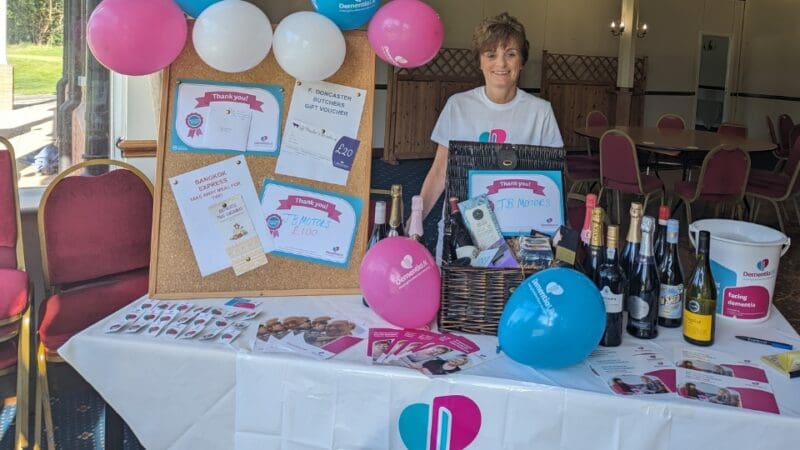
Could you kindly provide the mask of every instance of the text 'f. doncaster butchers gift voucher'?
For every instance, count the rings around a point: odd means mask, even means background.
[[[266,179],[261,193],[261,205],[266,224],[266,229],[275,242],[275,254],[340,267],[348,266],[362,206],[361,200],[350,196],[317,190],[307,187]]]

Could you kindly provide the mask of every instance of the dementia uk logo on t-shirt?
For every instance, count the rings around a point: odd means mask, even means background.
[[[399,432],[403,442],[408,450],[463,450],[476,438],[481,426],[481,413],[477,404],[468,397],[459,395],[435,397],[431,404],[415,403],[406,407],[401,414],[399,420]]]
[[[492,130],[481,133],[479,137],[479,142],[495,143],[499,143],[501,144],[506,142],[507,134],[505,130],[501,129],[492,129]]]

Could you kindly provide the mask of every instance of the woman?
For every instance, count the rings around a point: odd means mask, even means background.
[[[460,367],[465,365],[470,361],[466,355],[460,355],[449,360],[443,360],[438,358],[427,361],[422,365],[421,372],[426,375],[443,375],[457,372],[461,370]]]
[[[443,192],[445,185],[449,141],[454,140],[475,141],[563,147],[563,141],[550,103],[520,90],[517,86],[522,69],[528,59],[529,43],[526,38],[524,26],[508,13],[503,13],[497,16],[485,19],[474,30],[472,47],[477,56],[485,82],[483,86],[451,96],[440,114],[431,137],[438,145],[434,161],[424,181],[420,194],[423,198],[424,216],[428,214]],[[444,221],[440,221],[436,260],[441,260]]]

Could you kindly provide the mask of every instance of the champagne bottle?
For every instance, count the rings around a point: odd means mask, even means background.
[[[660,266],[667,246],[666,240],[667,230],[667,222],[669,219],[669,206],[665,205],[661,205],[659,209],[658,219],[658,223],[655,234],[654,243],[654,254],[657,266]]]
[[[585,274],[597,285],[599,278],[599,269],[604,261],[604,257],[603,252],[604,248],[603,237],[603,224],[604,210],[600,207],[595,207],[592,212],[591,217],[591,238],[584,265]]]
[[[697,242],[696,264],[687,287],[684,315],[683,335],[685,340],[692,344],[702,346],[711,346],[714,342],[717,295],[716,288],[709,262],[709,253],[710,235],[708,231],[700,231]]]
[[[463,257],[475,258],[477,249],[475,248],[470,235],[463,221],[458,205],[459,201],[457,197],[449,197],[450,212],[445,225],[450,230],[449,237],[449,245],[451,262]]]
[[[682,321],[684,297],[684,280],[678,256],[678,243],[679,221],[674,219],[669,219],[667,223],[666,245],[664,253],[659,269],[660,290],[658,312],[658,321],[659,325],[670,328],[676,328],[680,326]]]
[[[584,221],[580,236],[584,247],[588,248],[590,244],[591,237],[592,215],[594,209],[597,205],[597,195],[590,193],[586,195],[585,204],[585,214]]]
[[[652,216],[644,216],[641,222],[641,245],[634,273],[630,280],[630,291],[627,302],[629,315],[627,329],[628,333],[638,338],[645,339],[651,339],[657,337],[658,333],[657,326],[658,304],[660,289],[660,284],[653,254],[653,243],[652,243],[655,221]]]
[[[422,197],[418,195],[412,196],[412,211],[410,216],[408,233],[411,238],[419,242],[423,242],[423,225],[422,218],[423,204]]]
[[[621,265],[629,280],[632,280],[640,248],[641,232],[641,224],[643,212],[642,203],[632,202],[630,209],[630,223],[626,240],[621,259]]]
[[[368,241],[367,248],[369,249],[382,239],[387,237],[386,220],[386,203],[383,201],[378,201],[375,203],[374,216],[374,224]],[[362,302],[365,306],[369,306],[366,299],[362,298]]]
[[[402,204],[403,201],[402,196],[402,185],[398,184],[391,185],[391,204],[388,236],[391,237],[404,235]]]
[[[624,298],[627,293],[627,278],[619,264],[618,257],[619,226],[610,224],[607,231],[606,254],[605,262],[600,266],[598,287],[601,293],[606,309],[606,326],[604,334],[599,344],[608,347],[619,346],[622,340],[623,320],[623,314],[622,310]]]

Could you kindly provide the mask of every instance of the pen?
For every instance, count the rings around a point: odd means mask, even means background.
[[[742,340],[749,342],[762,344],[767,345],[774,347],[788,350],[792,350],[793,346],[789,344],[773,341],[753,337],[743,336],[738,336],[737,334],[736,338]]]

